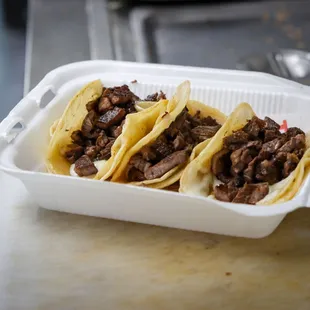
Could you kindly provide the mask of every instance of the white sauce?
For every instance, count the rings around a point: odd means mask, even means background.
[[[101,169],[102,169],[103,166],[106,162],[106,160],[97,160],[99,161],[94,161],[94,164],[98,171]],[[70,167],[70,175],[72,176],[79,177],[77,173],[75,172],[74,167],[75,169],[75,164],[72,164]],[[84,177],[87,178],[93,178],[94,175],[89,175],[91,176]]]

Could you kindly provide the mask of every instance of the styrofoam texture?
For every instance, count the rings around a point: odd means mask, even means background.
[[[258,238],[266,236],[276,228],[288,212],[309,204],[309,193],[310,179],[308,178],[296,197],[287,203],[270,206],[252,206],[241,204],[226,203],[202,197],[191,197],[177,193],[108,182],[102,182],[72,177],[48,174],[44,172],[44,159],[49,139],[49,129],[54,120],[60,117],[71,96],[88,82],[99,77],[107,87],[125,83],[142,98],[161,89],[170,97],[178,84],[187,79],[191,80],[192,87],[191,98],[198,100],[215,107],[228,114],[238,104],[243,101],[249,102],[257,114],[262,117],[267,115],[279,122],[286,119],[290,126],[298,126],[306,131],[310,129],[308,120],[310,92],[308,87],[266,74],[249,72],[148,64],[107,61],[89,61],[63,66],[49,73],[10,113],[0,125],[0,169],[21,179],[30,193],[40,206],[48,209],[157,225],[245,237]],[[41,98],[49,89],[57,95],[44,109],[39,107]],[[25,127],[12,142],[11,129],[18,121]],[[139,83],[129,83],[136,79]]]

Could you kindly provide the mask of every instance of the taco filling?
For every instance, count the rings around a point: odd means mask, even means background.
[[[199,110],[194,116],[191,116],[186,107],[171,125],[152,143],[143,147],[138,153],[131,157],[127,169],[127,181],[132,182],[137,182],[156,179],[161,177],[174,168],[188,162],[191,153],[194,147],[201,142],[214,136],[215,134],[221,127],[216,120],[209,116],[207,117],[201,117]]]
[[[306,149],[306,139],[305,134],[301,129],[294,127],[290,128],[284,133],[279,132],[280,126],[274,121],[266,116],[264,120],[254,116],[244,127],[225,137],[223,141],[223,148],[212,157],[211,168],[212,172],[221,183],[214,187],[214,195],[216,199],[227,202],[253,204],[255,204],[264,198],[269,192],[270,185],[277,183],[286,178],[294,171],[303,156]]]
[[[107,160],[111,157],[111,149],[116,139],[121,135],[123,126],[125,122],[126,115],[137,112],[135,106],[136,101],[141,100],[132,92],[126,84],[122,86],[110,88],[104,88],[101,97],[94,101],[88,102],[86,106],[88,113],[84,119],[80,130],[74,131],[71,135],[71,143],[61,150],[61,153],[71,165],[71,175],[75,173],[79,176],[89,176],[97,173],[100,162]],[[162,99],[166,99],[164,93],[160,92],[149,96],[144,100],[153,101],[158,101]]]

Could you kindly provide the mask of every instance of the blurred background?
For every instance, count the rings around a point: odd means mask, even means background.
[[[197,66],[258,71],[269,73],[310,85],[310,57],[308,52],[310,48],[310,0],[272,1],[268,0],[254,1],[214,1],[140,0],[133,1],[125,0],[0,0],[0,89],[1,93],[0,112],[1,121],[19,100],[42,79],[45,74],[58,66],[72,62],[93,59],[107,59]]]

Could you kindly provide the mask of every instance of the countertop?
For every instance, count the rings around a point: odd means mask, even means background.
[[[19,181],[0,173],[0,199],[1,205],[0,229],[1,303],[1,310],[100,309],[136,310],[169,309],[208,309],[235,310],[247,309],[308,310],[310,306],[310,209],[301,209],[289,215],[271,236],[263,239],[253,240],[186,231],[55,212],[42,209],[34,204]]]

